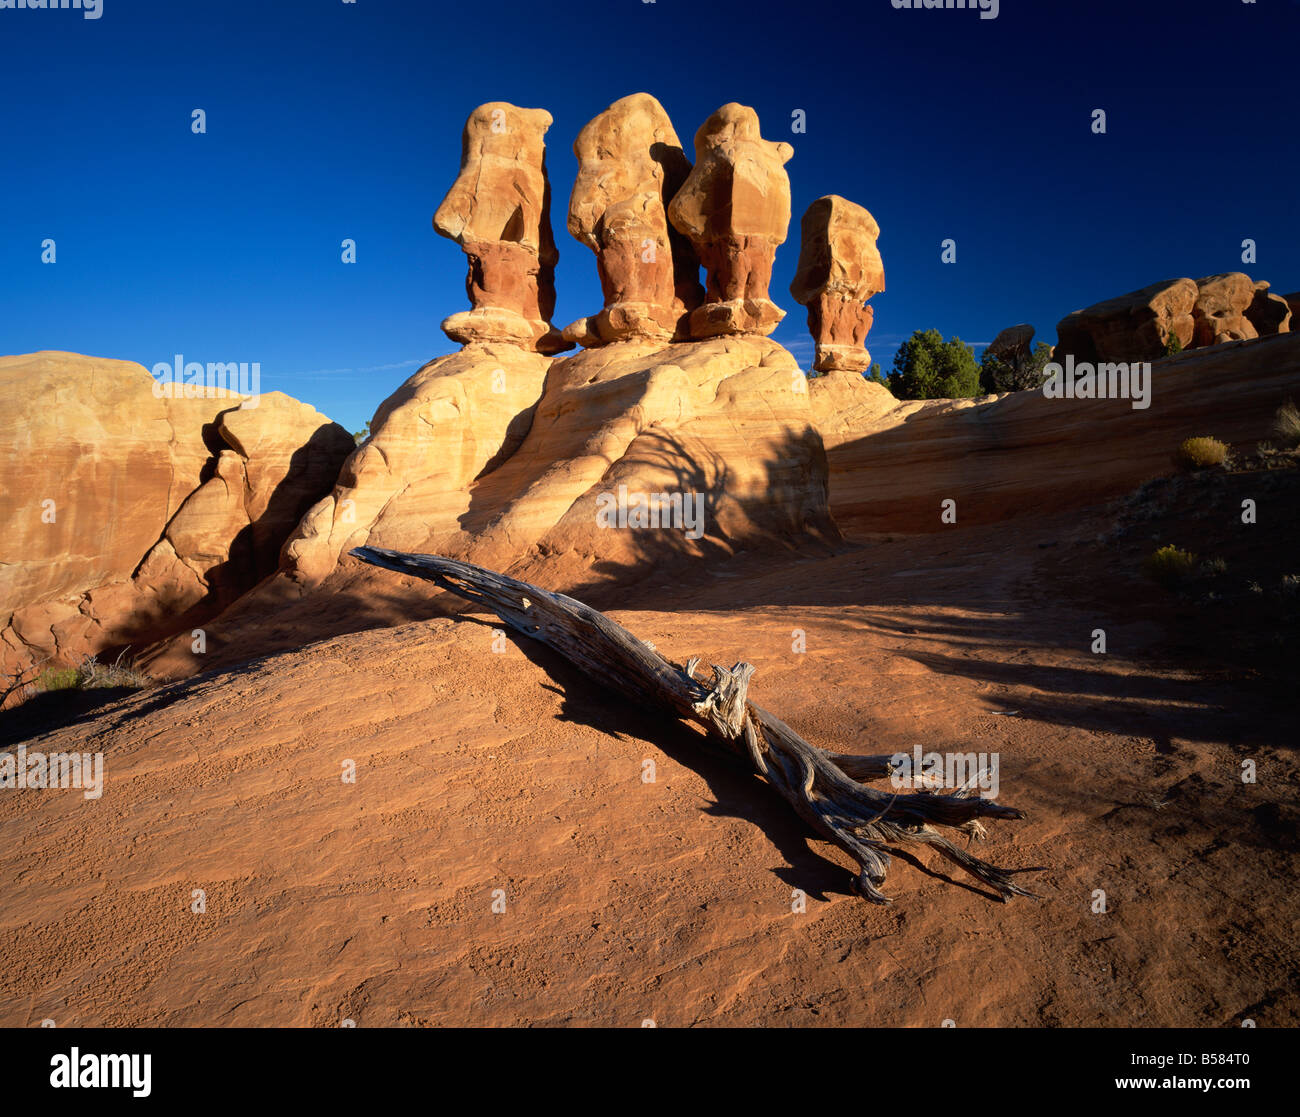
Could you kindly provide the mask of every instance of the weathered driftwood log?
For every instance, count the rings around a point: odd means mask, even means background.
[[[462,561],[360,546],[350,553],[368,563],[428,580],[491,611],[516,630],[556,650],[596,680],[639,705],[699,723],[710,736],[750,763],[812,827],[849,853],[860,865],[855,887],[870,902],[891,902],[879,890],[890,862],[885,846],[928,845],[1006,898],[1033,895],[1011,881],[1017,870],[991,866],[957,845],[936,827],[949,827],[971,838],[983,838],[982,818],[1019,819],[1024,813],[960,789],[956,794],[936,794],[923,790],[904,795],[868,788],[862,781],[886,778],[891,774],[890,757],[841,755],[811,745],[773,715],[747,699],[747,688],[755,667],[742,661],[729,669],[713,664],[713,680],[707,684],[694,677],[700,658],[692,657],[683,667],[672,662],[601,613],[576,600]]]

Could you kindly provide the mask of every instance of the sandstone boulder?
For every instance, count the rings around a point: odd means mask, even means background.
[[[1079,362],[1115,362],[1152,361],[1164,356],[1169,338],[1175,336],[1182,348],[1192,344],[1194,328],[1193,310],[1199,295],[1197,284],[1190,279],[1183,278],[1159,282],[1140,290],[1099,303],[1069,315],[1057,325],[1058,340],[1055,359],[1062,361],[1070,354]]]
[[[426,364],[381,405],[372,420],[370,437],[342,464],[333,492],[311,507],[283,547],[282,570],[303,587],[315,585],[332,573],[344,548],[366,544],[416,550],[430,538],[454,533],[469,508],[469,485],[514,453],[528,429],[551,359],[509,344],[478,344]]]
[[[791,145],[763,140],[754,109],[731,102],[713,113],[695,135],[695,166],[668,208],[669,221],[690,239],[706,271],[706,303],[690,313],[690,336],[697,339],[727,334],[770,334],[785,314],[769,300],[769,286],[776,249],[785,240],[791,215],[790,188],[784,165],[794,155]]]
[[[1280,296],[1287,303],[1292,315],[1291,322],[1294,323],[1300,322],[1300,291]]]
[[[993,356],[1009,363],[1023,362],[1031,356],[1035,331],[1034,326],[1027,324],[1021,324],[1001,330],[987,348],[987,352]]]
[[[70,662],[105,649],[159,638],[198,616],[210,616],[275,569],[279,546],[300,516],[328,488],[352,445],[352,437],[313,409],[279,393],[262,394],[253,407],[238,399],[168,397],[155,393],[155,380],[139,364],[48,352],[0,359],[0,394],[8,403],[0,417],[0,487],[9,495],[0,563],[0,669],[11,672],[41,657]]]
[[[549,219],[550,191],[546,170],[544,136],[553,119],[544,109],[522,109],[502,101],[480,105],[470,115],[464,127],[460,173],[433,217],[434,230],[458,243],[468,258],[467,292],[473,309],[447,317],[441,326],[451,339],[466,344],[477,342],[507,342],[548,354],[572,347],[549,322],[555,305],[554,268],[558,258]]]
[[[871,366],[870,353],[863,347],[875,313],[865,302],[885,288],[883,261],[877,246],[879,226],[867,209],[836,195],[829,195],[812,202],[801,222],[801,252],[795,276],[790,286],[791,295],[808,310],[808,325],[816,343],[814,370],[825,372],[834,370],[865,371]]]
[[[555,361],[528,434],[513,456],[470,492],[471,509],[458,536],[425,540],[428,548],[571,590],[618,576],[634,576],[681,558],[696,558],[749,545],[792,546],[801,541],[839,537],[827,511],[825,452],[812,420],[806,378],[792,355],[770,339],[728,337],[674,345],[632,342]],[[699,524],[661,522],[640,528],[634,522],[602,524],[601,508],[628,509],[640,499],[661,497],[685,515],[698,510]]]
[[[1245,310],[1245,315],[1260,337],[1273,336],[1277,334],[1290,332],[1293,314],[1286,298],[1270,293],[1270,284],[1266,281],[1257,281],[1255,285],[1255,290],[1251,305]]]
[[[667,206],[686,180],[691,167],[666,112],[654,97],[640,92],[617,101],[582,128],[573,147],[580,166],[569,203],[568,230],[595,253],[605,304],[601,313],[574,323],[564,331],[564,338],[592,347],[631,337],[666,340],[684,336],[686,314],[701,303],[704,294],[699,282],[699,261],[689,240],[668,223]]]
[[[1248,275],[1238,272],[1205,277],[1196,281],[1198,293],[1193,309],[1194,326],[1193,347],[1201,347],[1257,337],[1257,331],[1245,314],[1255,299],[1255,285]]]

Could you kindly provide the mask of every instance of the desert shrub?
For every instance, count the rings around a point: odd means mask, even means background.
[[[895,356],[888,386],[898,399],[969,398],[980,394],[980,372],[971,347],[955,336],[945,342],[938,330],[917,331],[901,345]]]
[[[1291,448],[1300,446],[1300,410],[1293,401],[1287,400],[1278,410],[1275,415],[1273,429],[1286,447]]]
[[[1176,589],[1191,579],[1197,568],[1197,556],[1172,545],[1165,545],[1146,558],[1144,564],[1144,571],[1148,577],[1169,589]]]
[[[1047,379],[1046,366],[1051,361],[1053,352],[1051,346],[1040,342],[1030,354],[1002,357],[985,350],[980,364],[980,388],[983,393],[988,394],[1035,389],[1040,388]]]
[[[1288,574],[1281,577],[1280,591],[1283,597],[1290,598],[1300,597],[1300,575],[1292,574]]]
[[[1212,577],[1217,577],[1226,574],[1227,570],[1227,565],[1225,560],[1221,558],[1206,559],[1202,564],[1201,571],[1205,576]]]
[[[1182,351],[1182,345],[1176,333],[1171,330],[1166,340],[1164,348],[1164,355],[1167,357],[1176,355]]]
[[[79,687],[81,678],[79,669],[74,667],[68,668],[52,668],[45,671],[39,676],[37,683],[38,689],[45,692],[73,689]]]
[[[148,675],[125,658],[125,653],[121,653],[113,664],[100,664],[96,656],[88,656],[76,667],[47,669],[40,677],[37,683],[38,690],[53,691],[76,689],[81,690],[108,688],[144,688],[152,682]]]
[[[1212,437],[1203,436],[1185,439],[1178,447],[1175,453],[1175,462],[1180,468],[1189,470],[1200,469],[1223,464],[1227,459],[1229,449],[1226,444]]]

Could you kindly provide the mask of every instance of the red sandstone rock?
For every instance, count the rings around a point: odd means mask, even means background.
[[[549,323],[555,301],[553,273],[558,257],[549,222],[550,189],[546,173],[544,136],[553,119],[541,109],[522,109],[503,101],[481,105],[470,114],[464,129],[460,173],[433,217],[434,229],[459,244],[470,261],[466,287],[473,309],[449,316],[441,325],[450,338],[464,344],[476,342],[506,342],[551,354],[571,347]]]
[[[1197,279],[1198,296],[1193,308],[1194,328],[1193,347],[1203,347],[1229,341],[1249,339],[1259,335],[1245,314],[1255,298],[1255,285],[1248,275],[1236,271]]]
[[[704,294],[699,282],[699,261],[689,240],[668,223],[666,208],[692,169],[666,113],[654,97],[640,92],[617,101],[583,127],[573,147],[580,166],[570,199],[568,231],[595,252],[606,307],[598,314],[575,322],[564,331],[565,338],[591,347],[630,337],[667,340],[684,335],[686,314],[701,303]]]
[[[790,290],[793,297],[808,308],[808,325],[817,345],[813,368],[823,372],[837,370],[864,371],[870,367],[870,353],[862,347],[873,322],[874,310],[863,303],[885,289],[883,261],[876,244],[880,227],[867,209],[836,195],[828,195],[812,203],[801,221],[801,257]]]
[[[669,205],[669,221],[691,240],[707,273],[706,303],[690,314],[690,337],[703,338],[727,334],[770,334],[785,314],[769,300],[769,286],[776,249],[786,238],[791,214],[789,181],[783,165],[794,155],[791,145],[762,140],[755,110],[730,102],[712,114],[695,135],[696,163],[684,185]]]
[[[1058,324],[1057,360],[1064,360],[1066,355],[1073,355],[1076,361],[1097,362],[1152,361],[1164,356],[1169,337],[1176,336],[1181,347],[1186,348],[1192,343],[1194,329],[1193,310],[1198,298],[1197,283],[1184,278],[1159,282],[1143,289],[1099,303],[1069,315]]]

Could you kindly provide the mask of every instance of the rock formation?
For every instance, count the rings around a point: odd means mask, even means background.
[[[654,97],[641,92],[618,100],[581,129],[573,148],[580,165],[569,203],[568,232],[595,252],[605,305],[599,314],[577,321],[564,330],[564,338],[591,347],[631,337],[666,340],[685,338],[686,314],[702,302],[704,292],[699,283],[699,261],[688,239],[669,224],[666,207],[690,174],[691,165],[664,109]]]
[[[434,229],[459,244],[469,260],[467,290],[473,310],[451,315],[441,325],[450,338],[461,343],[508,342],[548,354],[572,347],[549,322],[555,305],[554,268],[558,258],[549,220],[550,191],[546,172],[544,136],[553,119],[545,110],[520,108],[504,102],[490,102],[472,111],[464,127],[460,173],[433,217]]]
[[[812,410],[829,455],[831,513],[846,535],[945,531],[939,512],[942,501],[956,494],[958,522],[966,525],[998,523],[1045,509],[1061,510],[1102,503],[1170,470],[1170,451],[1192,430],[1210,429],[1229,444],[1249,444],[1269,437],[1279,402],[1295,396],[1300,380],[1300,337],[1290,334],[1212,349],[1191,349],[1152,365],[1152,407],[1135,410],[1128,399],[1097,399],[1067,406],[1036,391],[1014,392],[991,401],[978,399],[893,401],[882,386],[840,373],[809,380]]]
[[[1293,319],[1293,311],[1286,298],[1270,293],[1270,284],[1266,281],[1257,281],[1255,285],[1255,291],[1251,304],[1245,311],[1245,315],[1260,337],[1273,336],[1279,333],[1290,332]]]
[[[475,486],[461,536],[428,541],[427,549],[473,561],[508,566],[514,573],[573,590],[588,582],[663,566],[675,558],[706,555],[747,545],[786,546],[811,538],[839,538],[826,510],[826,463],[821,441],[812,422],[806,380],[793,356],[773,341],[754,337],[731,337],[667,346],[639,341],[587,351],[554,362],[528,436],[509,460]],[[631,494],[668,494],[699,503],[703,513],[698,533],[685,531],[682,524],[641,530],[603,528],[597,516],[602,504],[617,498],[621,489]]]
[[[7,673],[42,657],[70,662],[108,648],[160,638],[189,620],[211,615],[275,570],[280,545],[306,509],[328,489],[353,444],[351,436],[310,407],[279,393],[262,394],[252,409],[237,399],[157,397],[152,377],[138,364],[50,352],[0,359],[0,395],[13,402],[0,415],[0,444],[15,450],[0,457],[0,489],[11,496],[0,558],[0,665]]]
[[[770,334],[785,315],[769,298],[769,286],[776,248],[786,239],[791,213],[789,180],[783,166],[794,155],[791,145],[762,140],[755,110],[730,102],[713,113],[695,135],[695,166],[668,208],[669,221],[690,239],[706,271],[706,303],[690,313],[689,335],[696,339],[728,334]]]
[[[1058,324],[1057,360],[1062,360],[1071,353],[1078,362],[1109,362],[1152,361],[1164,356],[1170,336],[1176,337],[1181,347],[1186,348],[1192,343],[1194,329],[1193,310],[1199,295],[1197,284],[1186,278],[1159,282],[1143,289],[1099,303],[1069,315]]]
[[[417,548],[431,535],[454,533],[469,507],[469,485],[511,455],[527,432],[551,359],[510,344],[483,344],[434,360],[419,370],[380,406],[372,420],[370,436],[343,464],[332,493],[312,506],[284,546],[282,568],[300,586],[316,585],[333,571],[344,548],[364,544]]]
[[[1194,327],[1192,346],[1199,347],[1257,337],[1258,333],[1245,315],[1255,298],[1255,285],[1248,275],[1238,272],[1205,277],[1196,281],[1198,293],[1193,309]]]
[[[840,370],[863,372],[871,366],[870,353],[863,347],[874,318],[873,308],[863,304],[885,288],[883,261],[876,245],[880,226],[866,209],[837,195],[827,195],[812,203],[801,220],[801,253],[790,291],[795,300],[808,308],[808,325],[817,345],[813,368],[821,372]]]
[[[1012,364],[1025,361],[1032,355],[1034,331],[1033,325],[1021,324],[1003,329],[988,346],[986,352],[991,355]]]
[[[1293,324],[1300,323],[1300,290],[1290,294],[1279,296],[1287,303],[1292,315],[1291,321]]]

